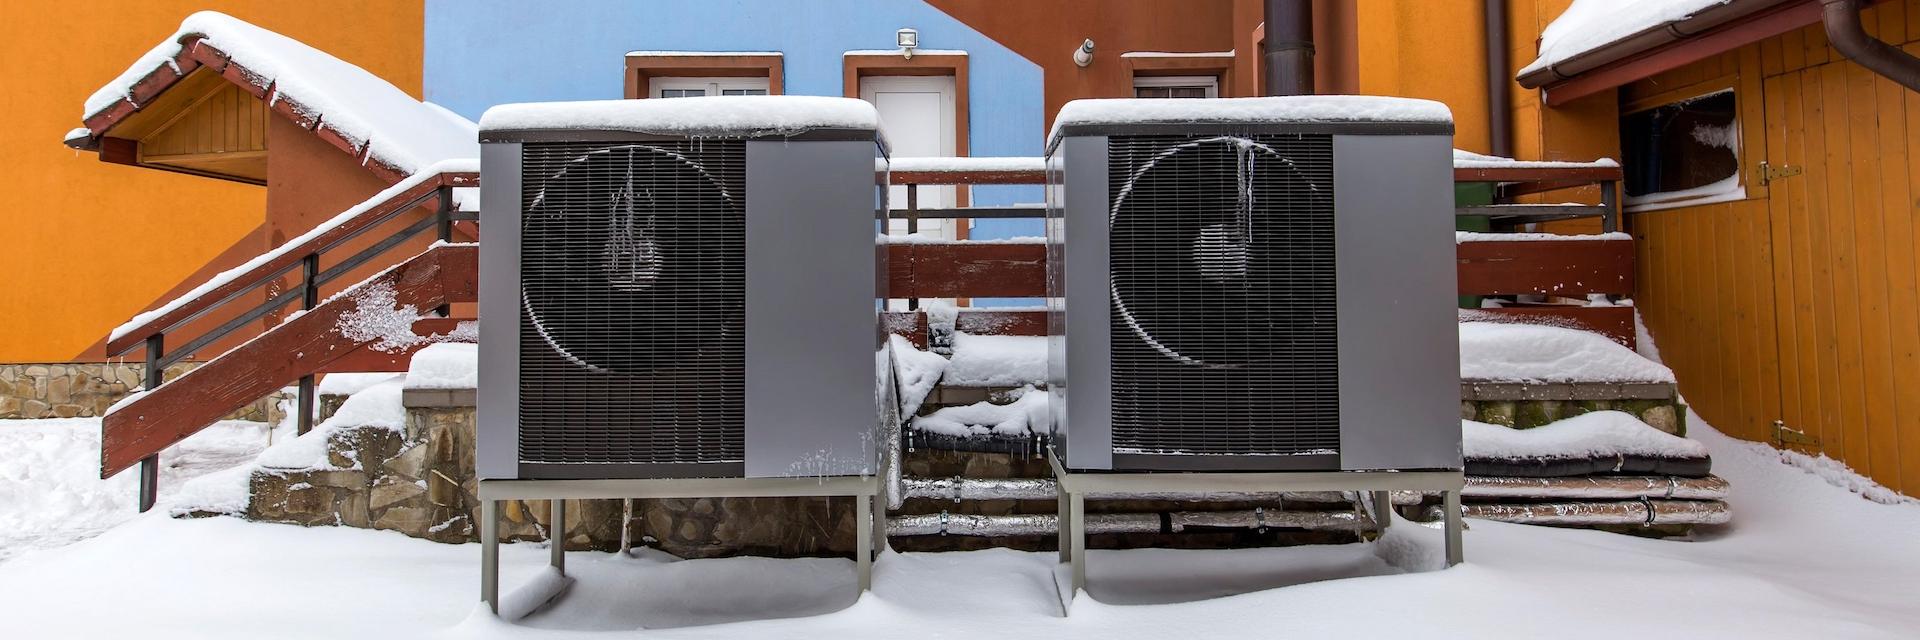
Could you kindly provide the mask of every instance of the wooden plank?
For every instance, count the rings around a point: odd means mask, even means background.
[[[881,319],[882,329],[888,333],[902,336],[906,338],[916,347],[925,349],[929,340],[929,329],[926,316],[918,311],[890,311],[883,313]]]
[[[1574,328],[1598,333],[1628,348],[1636,347],[1634,324],[1634,306],[1597,307],[1550,305],[1546,306],[1514,307],[1462,310],[1460,316],[1463,321],[1480,321],[1537,324]]]
[[[1888,318],[1886,255],[1882,214],[1881,172],[1887,170],[1880,154],[1880,127],[1876,86],[1876,74],[1856,64],[1847,64],[1851,179],[1854,202],[1852,217],[1855,243],[1849,248],[1855,258],[1859,327],[1857,340],[1862,361],[1859,396],[1862,401],[1868,455],[1874,475],[1898,477],[1898,443],[1894,421],[1893,372],[1891,336]]]
[[[1881,482],[1910,494],[1920,492],[1920,424],[1920,269],[1915,269],[1916,243],[1913,214],[1915,214],[1912,157],[1908,146],[1914,142],[1912,95],[1899,85],[1885,78],[1877,78],[1875,88],[1879,123],[1877,156],[1881,166],[1883,231],[1882,236],[1887,277],[1889,344],[1892,379],[1893,421],[1898,474],[1882,474]],[[1901,12],[1903,34],[1908,12]]]
[[[1620,167],[1574,167],[1552,168],[1520,167],[1490,167],[1486,168],[1454,168],[1453,173],[1455,182],[1514,182],[1521,183],[1544,182],[1573,182],[1585,184],[1622,179],[1623,171]]]
[[[270,275],[297,264],[308,254],[353,236],[414,199],[426,195],[443,186],[473,186],[478,184],[479,176],[473,173],[446,173],[427,180],[388,199],[357,216],[309,240],[289,248],[276,258],[267,261],[224,284],[167,313],[153,319],[107,343],[106,350],[108,354],[119,354],[140,346],[147,337],[208,310],[226,297],[262,285]]]
[[[1457,277],[1459,293],[1465,295],[1539,294],[1578,297],[1593,293],[1631,295],[1634,290],[1634,249],[1632,240],[1569,240],[1565,241],[1490,241],[1457,243]]]
[[[408,370],[412,356],[431,343],[423,343],[396,351],[380,351],[362,344],[322,367],[317,373],[368,372],[404,372]],[[454,331],[459,323],[475,321],[471,318],[426,318],[413,323],[414,334],[426,337],[445,336]]]
[[[1825,163],[1827,140],[1824,124],[1823,79],[1820,69],[1810,67],[1802,75],[1801,95],[1804,154],[1805,213],[1802,217],[1806,251],[1807,304],[1811,307],[1811,321],[1806,335],[1812,351],[1814,366],[1807,376],[1813,381],[1806,426],[1799,428],[1815,435],[1821,442],[1821,450],[1837,458],[1843,458],[1844,435],[1838,414],[1838,365],[1832,299],[1832,275],[1826,240],[1827,221],[1833,202],[1827,196],[1829,166]],[[1808,51],[1811,63],[1815,47],[1809,42]]]
[[[306,313],[144,395],[102,419],[102,478],[108,477],[189,436],[234,410],[323,368],[348,353],[352,345],[336,328],[343,316],[361,311],[354,295],[333,298]],[[395,290],[395,304],[425,309],[443,304],[477,301],[477,247],[459,245],[435,247],[356,287],[360,289],[387,286]]]
[[[908,185],[913,184],[936,185],[989,184],[1002,185],[1030,185],[1045,184],[1045,175],[1043,171],[893,171],[888,174],[889,185]]]
[[[1047,312],[1038,310],[1020,311],[964,310],[956,315],[955,330],[963,333],[984,335],[1046,336],[1048,332]]]
[[[1776,414],[1762,419],[1797,422],[1800,406],[1797,383],[1801,369],[1795,328],[1793,255],[1791,250],[1790,199],[1800,179],[1790,179],[1770,186],[1766,207],[1767,223],[1762,241],[1768,250],[1771,279],[1767,282],[1772,301],[1768,309],[1773,317],[1762,318],[1763,330],[1771,335],[1770,344],[1762,346],[1775,354],[1773,371],[1764,372],[1763,385],[1769,387],[1775,397]],[[1763,84],[1765,137],[1764,154],[1769,158],[1786,158],[1791,156],[1787,149],[1789,130],[1785,77],[1768,77]]]
[[[1920,238],[1920,206],[1888,208],[1888,220],[1902,223],[1911,234],[1903,242],[1890,233],[1888,238],[1891,273],[1900,274],[1890,295],[1904,306],[1895,307],[1894,326],[1906,330],[1896,337],[1896,376],[1897,410],[1901,424],[1900,447],[1902,462],[1901,478],[1897,488],[1909,495],[1920,494],[1920,321],[1908,314],[1920,315],[1920,310],[1910,309],[1908,305],[1920,305],[1920,293],[1914,289],[1914,280],[1920,280],[1920,250],[1915,247]],[[1913,185],[1920,184],[1920,94],[1895,90],[1902,98],[1903,109],[1899,112],[1902,117],[1903,129],[1898,146],[1903,148],[1906,161],[1905,183],[1908,187],[1907,202],[1920,198],[1920,190]],[[1920,35],[1920,10],[1907,11],[1908,34]],[[1920,42],[1903,47],[1910,54],[1920,54]]]
[[[889,244],[888,295],[895,298],[997,297],[1039,297],[1045,295],[1045,245],[1016,243],[946,243],[942,244]]]
[[[1864,359],[1860,340],[1861,324],[1859,308],[1859,268],[1855,242],[1854,214],[1856,185],[1852,151],[1849,63],[1822,66],[1823,81],[1824,123],[1827,139],[1825,162],[1828,168],[1829,189],[1827,194],[1833,214],[1823,219],[1828,227],[1829,252],[1832,258],[1831,299],[1834,308],[1839,382],[1839,415],[1846,434],[1845,459],[1855,470],[1865,474],[1871,473],[1865,409]]]

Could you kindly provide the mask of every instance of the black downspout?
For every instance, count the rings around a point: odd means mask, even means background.
[[[1492,156],[1513,157],[1511,122],[1511,75],[1508,41],[1507,0],[1485,0],[1485,32],[1489,120],[1489,145]]]
[[[1312,32],[1312,0],[1265,0],[1264,8],[1265,24],[1265,43],[1264,72],[1268,95],[1308,95],[1315,93],[1314,74],[1314,48]]]
[[[1823,23],[1830,42],[1844,56],[1879,75],[1892,80],[1912,91],[1920,92],[1920,60],[1882,41],[1873,38],[1867,34],[1862,26],[1859,14],[1864,4],[1856,0],[1821,0]]]

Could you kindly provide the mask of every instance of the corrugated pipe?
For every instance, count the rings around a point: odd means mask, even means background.
[[[1485,60],[1487,68],[1489,123],[1489,148],[1493,155],[1504,157],[1513,157],[1510,113],[1511,103],[1511,83],[1508,39],[1507,0],[1485,0]]]
[[[1057,482],[1047,478],[984,479],[959,477],[945,478],[929,478],[909,477],[902,480],[903,498],[967,500],[1057,500]],[[1290,492],[1092,492],[1085,495],[1088,500],[1156,500],[1178,502],[1255,502],[1288,501],[1326,504],[1355,502],[1355,497],[1344,492],[1332,491],[1294,491]]]
[[[1862,25],[1859,13],[1866,4],[1858,0],[1822,0],[1822,18],[1829,41],[1844,56],[1877,74],[1897,82],[1911,91],[1920,92],[1920,60],[1891,45],[1868,35]]]
[[[1730,508],[1722,501],[1666,500],[1643,499],[1638,501],[1489,504],[1468,504],[1463,506],[1463,517],[1521,524],[1576,526],[1617,525],[1681,525],[1722,524],[1730,521]],[[1425,515],[1430,521],[1442,518],[1442,507],[1435,505],[1428,508]]]
[[[1236,511],[1149,513],[1088,513],[1084,518],[1085,533],[1180,533],[1196,527],[1205,529],[1234,528],[1252,529],[1281,528],[1320,530],[1364,531],[1374,529],[1374,519],[1360,511],[1271,511],[1257,509]],[[956,535],[989,537],[1051,535],[1058,533],[1058,518],[1052,514],[986,515],[942,513],[893,516],[888,518],[887,534],[891,536]]]
[[[1309,95],[1315,93],[1312,0],[1266,0],[1264,4],[1265,25],[1264,30],[1265,54],[1263,63],[1268,95]]]
[[[1697,500],[1717,500],[1727,498],[1729,484],[1719,477],[1689,478],[1670,476],[1582,476],[1545,478],[1468,476],[1461,494],[1466,499],[1625,500],[1643,498]],[[1395,505],[1419,504],[1427,497],[1439,498],[1439,494],[1410,491],[1394,491],[1391,498]]]

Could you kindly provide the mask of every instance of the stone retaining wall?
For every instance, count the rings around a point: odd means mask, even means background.
[[[132,391],[141,387],[144,377],[145,365],[140,363],[103,362],[99,363],[28,363],[0,364],[0,419],[24,419],[97,417]],[[269,422],[275,419],[277,396],[255,403],[227,417],[233,419]],[[168,366],[164,373],[165,379],[173,379],[200,365],[195,362],[181,362]]]

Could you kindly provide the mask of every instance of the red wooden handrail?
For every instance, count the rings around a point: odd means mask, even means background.
[[[275,249],[276,256],[251,268],[246,272],[109,340],[105,351],[110,355],[118,355],[139,347],[151,336],[160,334],[209,310],[236,294],[263,286],[310,255],[367,231],[395,212],[443,187],[466,187],[478,185],[479,177],[475,172],[440,173],[367,209],[360,214],[318,235]]]

